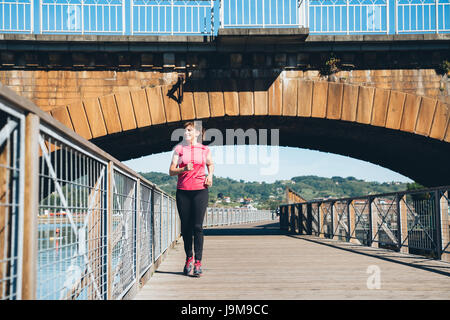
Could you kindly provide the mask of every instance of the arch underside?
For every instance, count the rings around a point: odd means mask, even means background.
[[[279,129],[279,146],[304,148],[342,155],[376,164],[399,173],[428,187],[446,185],[450,182],[450,144],[446,142],[428,138],[420,135],[347,121],[316,118],[286,117],[280,116],[246,116],[232,117],[223,117],[204,119],[203,124],[206,128],[212,128],[220,130],[225,138],[227,129]],[[122,161],[162,152],[171,151],[177,142],[171,140],[171,135],[174,130],[181,127],[182,122],[176,122],[142,128],[93,139],[92,142]],[[235,139],[234,144],[242,144],[241,140]],[[249,144],[249,139],[245,139],[245,144]],[[205,141],[206,145],[213,141]]]
[[[177,143],[171,140],[172,132],[188,120],[203,120],[205,128],[220,129],[224,138],[226,129],[279,129],[279,145],[311,149],[338,154],[370,162],[392,170],[426,186],[448,185],[450,180],[450,106],[438,100],[391,90],[320,81],[310,81],[280,77],[266,83],[258,80],[190,81],[184,87],[167,85],[142,89],[137,91],[123,92],[84,101],[50,111],[52,116],[82,136],[122,161],[170,150]]]

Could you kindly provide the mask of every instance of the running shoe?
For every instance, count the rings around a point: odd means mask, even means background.
[[[202,274],[202,265],[200,260],[196,260],[194,264],[194,267],[193,276],[200,277]]]
[[[194,259],[191,255],[191,257],[186,258],[186,261],[183,272],[185,275],[189,275],[191,272],[193,268],[193,265]]]

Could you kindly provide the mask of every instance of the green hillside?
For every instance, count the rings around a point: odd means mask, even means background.
[[[344,178],[340,177],[327,178],[315,176],[302,176],[294,177],[289,180],[280,180],[273,183],[257,182],[247,182],[243,180],[237,180],[215,176],[213,185],[210,189],[210,205],[217,205],[234,206],[239,205],[239,199],[251,198],[254,206],[261,209],[268,208],[274,209],[284,201],[285,191],[285,187],[288,186],[307,200],[311,200],[315,198],[333,197],[335,198],[359,196],[364,195],[402,191],[407,189],[407,183],[393,182],[377,183],[379,182],[369,182],[351,177]],[[156,172],[140,173],[140,174],[157,185],[166,192],[175,196],[177,177],[171,177],[167,174]],[[217,198],[230,197],[231,203],[216,203]]]

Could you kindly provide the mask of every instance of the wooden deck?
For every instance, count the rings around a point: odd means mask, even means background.
[[[188,277],[181,274],[185,258],[182,240],[170,251],[153,276],[138,292],[134,299],[166,299],[206,300],[219,299],[227,300],[234,299],[268,299],[272,300],[285,299],[450,299],[450,264],[417,256],[402,254],[382,249],[365,247],[353,244],[310,236],[289,235],[279,229],[278,223],[265,223],[223,227],[205,230],[205,238],[203,263],[204,275],[200,278]],[[367,285],[368,280],[373,278],[373,270],[380,270],[380,289],[369,289]]]

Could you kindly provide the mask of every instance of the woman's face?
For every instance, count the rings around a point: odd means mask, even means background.
[[[184,133],[185,138],[187,141],[191,141],[196,137],[198,136],[198,132],[196,132],[196,131],[192,125],[190,125],[186,127]]]

